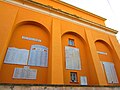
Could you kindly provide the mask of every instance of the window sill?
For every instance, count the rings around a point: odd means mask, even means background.
[[[79,82],[69,82],[75,84],[79,84]]]
[[[69,45],[67,46],[74,47],[75,47],[75,45]]]

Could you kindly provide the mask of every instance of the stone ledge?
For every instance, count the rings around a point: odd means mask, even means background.
[[[79,85],[57,85],[53,84],[55,85],[47,84],[0,84],[0,90],[120,90],[120,86],[106,86],[102,85],[104,86],[96,85],[88,85],[87,86],[81,85],[83,86]]]
[[[0,83],[0,86],[42,86],[47,87],[45,86],[50,87],[120,87],[119,85],[108,85],[110,86],[106,85],[77,85],[63,84],[19,84],[5,83]]]

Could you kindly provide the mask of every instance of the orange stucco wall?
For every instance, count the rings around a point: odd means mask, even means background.
[[[117,41],[116,37],[113,35],[108,34],[104,32],[98,31],[95,30],[78,24],[55,17],[35,11],[22,7],[15,5],[10,4],[6,2],[1,1],[0,4],[0,20],[2,20],[2,22],[0,22],[0,72],[0,83],[5,83],[26,84],[80,84],[80,76],[87,76],[88,81],[88,85],[108,85],[105,73],[100,61],[104,61],[113,62],[115,65],[115,67],[119,81],[120,83],[120,74],[119,70],[120,60],[120,53],[119,44]],[[5,56],[8,48],[11,47],[15,47],[17,48],[30,50],[31,45],[32,45],[35,44],[46,46],[48,49],[48,67],[33,66],[29,66],[31,70],[32,69],[36,69],[37,71],[37,76],[36,80],[30,80],[14,79],[12,78],[14,70],[14,68],[19,67],[23,69],[24,65],[10,64],[5,64],[4,61]],[[65,57],[65,46],[69,46],[68,44],[68,40],[69,38],[74,39],[75,43],[74,47],[79,48],[80,52],[80,57],[82,70],[67,70],[65,64],[66,64]],[[44,4],[54,5],[52,6],[56,7],[58,4],[61,9],[63,9],[67,10],[67,8],[69,8],[59,4],[51,1],[39,0],[38,1]],[[70,72],[77,72],[78,81],[75,83],[71,83],[70,80]],[[105,24],[100,19],[93,16],[88,16],[90,17],[85,18],[96,22],[101,24]],[[25,40],[20,37],[24,36],[36,38],[41,40],[41,42],[37,42],[28,40]],[[105,56],[96,54],[98,50],[103,51],[109,53]],[[70,11],[74,13],[79,12],[77,11],[72,9],[68,11]],[[85,15],[83,15],[84,19]]]
[[[89,81],[89,68],[88,70],[89,65],[88,60],[86,56],[88,55],[86,53],[85,55],[86,47],[85,49],[85,44],[80,36],[77,35],[72,32],[71,33],[67,33],[62,36],[62,42],[66,42],[62,44],[63,48],[62,46],[63,50],[63,57],[64,71],[64,82],[67,84],[72,84],[70,81],[70,72],[77,72],[78,76],[77,80],[78,78],[78,82],[75,83],[79,84],[80,82],[80,76],[87,76],[88,78],[88,83]],[[65,65],[66,67],[65,63],[66,65],[65,58],[65,46],[70,46],[68,44],[68,40],[69,38],[72,39],[76,40],[75,41],[75,46],[73,47],[78,48],[79,48],[80,52],[81,67],[83,69],[79,70],[68,70],[64,68],[66,68]]]
[[[98,23],[102,25],[105,25],[104,20],[100,19],[96,18],[98,17],[93,17],[92,13],[91,15],[84,12],[84,11],[77,9],[75,10],[74,6],[67,5],[64,3],[60,4],[62,3],[57,3],[56,1],[58,0],[32,0],[34,1],[42,3],[46,5],[49,5],[58,9],[60,9],[64,11],[72,14],[75,15],[79,16],[88,20],[93,21],[96,23]]]
[[[46,30],[45,31],[42,27],[38,26],[31,22],[27,23],[27,22],[23,24],[25,25],[19,25],[18,28],[17,26],[13,32],[12,36],[9,43],[8,47],[15,47],[21,49],[25,49],[30,50],[31,45],[37,44],[38,45],[42,45],[48,47],[49,47],[49,35]],[[19,80],[14,80],[14,84],[15,82],[18,83],[16,82],[20,83],[22,83],[23,82],[31,84],[29,83],[33,82],[38,83],[38,82],[45,83],[47,82],[48,75],[47,72],[47,68],[39,67],[34,67],[32,68],[36,68],[39,74],[37,76],[38,80],[37,78],[37,82],[35,82],[35,80],[29,81],[31,80],[26,81],[28,80],[22,80],[19,82]],[[3,80],[2,82],[4,83],[9,82],[9,84],[12,79],[11,77],[13,76],[13,71],[16,66],[17,65],[9,65],[8,67],[8,64],[4,64],[2,68],[3,68],[1,72],[2,72],[1,75],[1,76]],[[43,42],[38,42],[30,41],[22,39],[22,36],[32,37],[40,39]],[[9,70],[6,69],[9,67]],[[20,67],[19,65],[16,67]],[[9,73],[9,77],[8,75]],[[6,78],[7,77],[9,78]]]

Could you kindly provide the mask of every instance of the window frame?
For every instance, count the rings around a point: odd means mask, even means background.
[[[68,45],[71,46],[75,46],[75,40],[74,39],[68,38]]]
[[[77,83],[78,81],[77,72],[70,72],[70,82],[73,83]],[[73,76],[74,76],[74,77],[73,78]]]

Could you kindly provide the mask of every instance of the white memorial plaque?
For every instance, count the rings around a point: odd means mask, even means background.
[[[78,48],[68,47],[70,46],[65,46],[65,50],[66,62],[66,69],[79,70],[81,70],[80,60],[80,56],[79,49]]]
[[[13,76],[14,79],[36,79],[37,71],[36,69],[29,69],[29,67],[25,66],[27,67],[21,68],[15,68]]]
[[[39,66],[47,67],[48,65],[47,66],[48,60],[48,48],[44,46],[40,45],[32,45],[31,47],[29,60],[28,65]]]
[[[109,83],[119,83],[117,75],[115,70],[114,65],[112,62],[103,62],[104,67],[106,75],[108,82]]]
[[[87,82],[87,77],[86,76],[82,76],[80,77],[81,85],[88,85]]]
[[[6,56],[4,62],[4,63],[15,64],[21,64],[26,65],[27,63],[29,52],[30,51],[25,49],[21,49],[10,47],[9,47],[7,51]]]

